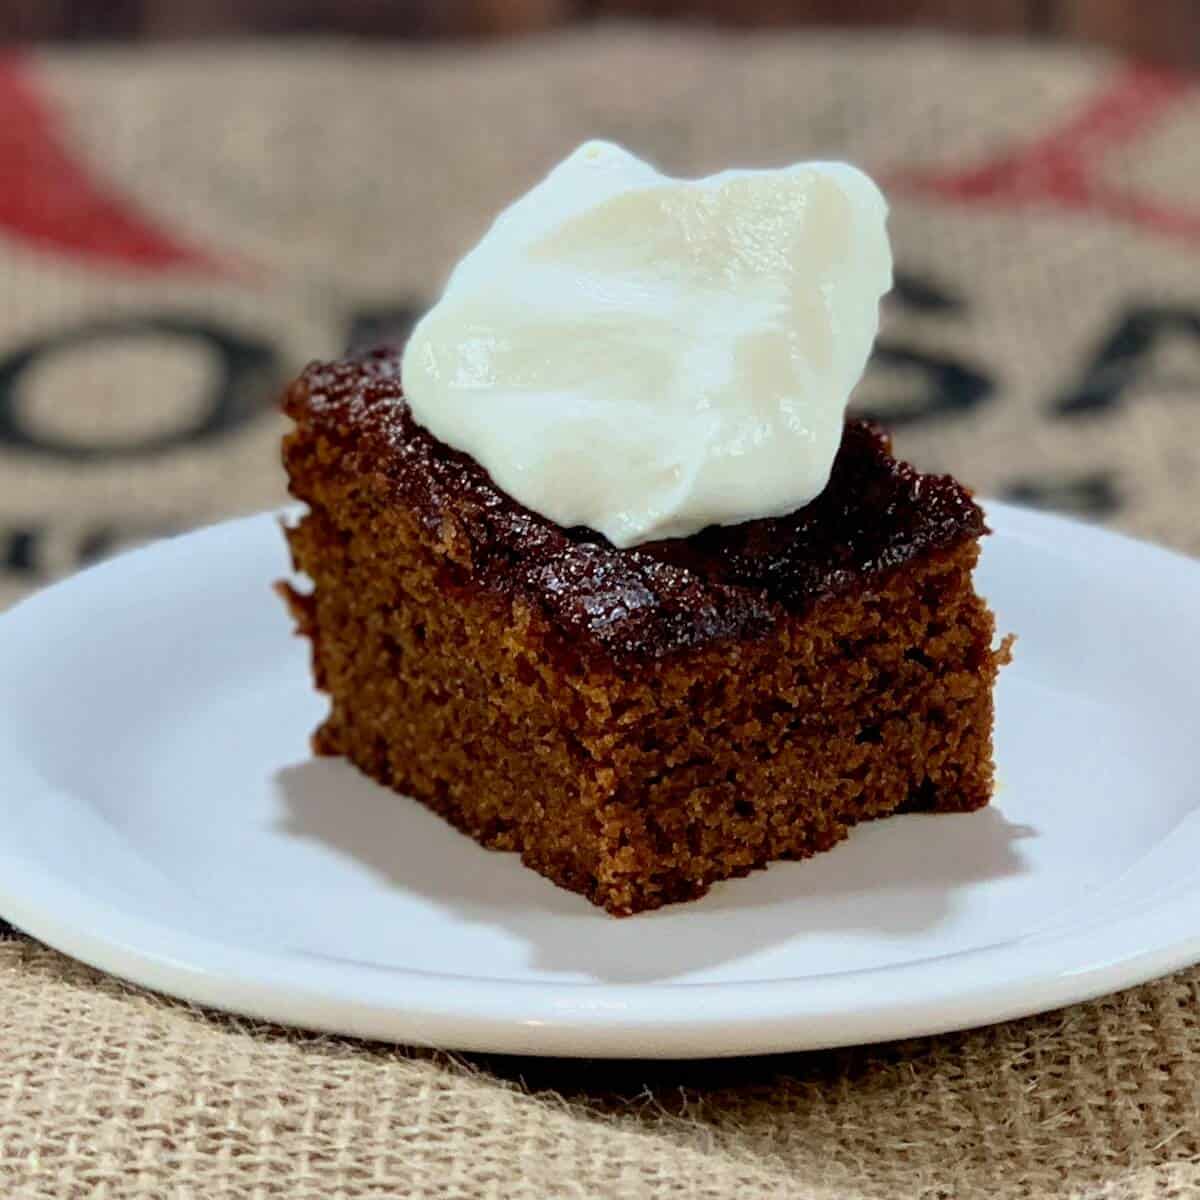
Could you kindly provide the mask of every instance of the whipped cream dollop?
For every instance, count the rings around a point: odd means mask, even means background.
[[[847,401],[866,364],[878,327],[879,300],[892,283],[884,197],[867,175],[847,164],[815,162],[768,170],[731,170],[697,180],[674,180],[614,144],[589,141],[498,217],[481,241],[455,268],[440,300],[414,329],[402,358],[402,384],[416,420],[444,442],[472,456],[511,497],[562,526],[590,526],[619,547],[792,512],[823,491],[840,441]]]

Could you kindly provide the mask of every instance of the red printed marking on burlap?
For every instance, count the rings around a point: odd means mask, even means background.
[[[1106,181],[1102,169],[1106,156],[1118,147],[1130,145],[1145,137],[1164,116],[1197,87],[1195,79],[1160,68],[1133,65],[1115,78],[1063,124],[1034,141],[1006,151],[991,160],[958,170],[902,169],[887,175],[888,185],[900,191],[950,203],[1007,208],[1051,207],[1106,217],[1166,235],[1200,243],[1200,207],[1173,206]]]
[[[231,270],[216,259],[170,234],[113,185],[99,178],[71,147],[60,118],[42,94],[28,61],[19,55],[0,55],[0,235],[58,254],[144,271],[182,269],[221,274]]]

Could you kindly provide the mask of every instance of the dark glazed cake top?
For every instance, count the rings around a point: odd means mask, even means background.
[[[569,636],[601,648],[613,657],[656,658],[718,638],[759,636],[784,613],[801,613],[817,600],[865,586],[872,575],[894,568],[928,551],[950,548],[987,533],[982,512],[962,485],[949,476],[924,475],[891,456],[888,436],[868,422],[848,421],[828,486],[815,501],[787,516],[707,529],[686,539],[667,539],[620,551],[592,529],[560,527],[502,493],[474,460],[446,446],[413,420],[401,390],[399,351],[383,347],[337,363],[311,365],[289,393],[285,408],[301,429],[329,440],[347,456],[347,468],[386,476],[397,500],[419,513],[432,530],[452,515],[471,543],[472,579],[481,586],[515,592],[539,607]]]

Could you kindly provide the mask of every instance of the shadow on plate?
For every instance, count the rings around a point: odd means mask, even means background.
[[[275,776],[284,811],[278,832],[311,840],[359,864],[390,885],[422,896],[463,920],[497,927],[529,944],[531,968],[612,983],[669,980],[804,937],[862,933],[899,939],[933,929],[954,913],[959,891],[982,881],[1020,874],[1026,869],[1015,843],[1034,831],[1008,822],[995,807],[971,814],[903,816],[861,826],[837,849],[802,863],[778,863],[744,878],[719,884],[701,900],[618,920],[521,866],[516,855],[483,849],[418,804],[377,785],[342,760],[316,759],[282,768]]]

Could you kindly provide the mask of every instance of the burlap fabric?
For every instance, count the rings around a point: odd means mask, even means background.
[[[986,492],[1075,511],[1190,550],[1200,549],[1200,175],[1200,93],[1185,79],[1065,51],[882,38],[733,38],[611,28],[488,48],[422,50],[339,46],[67,53],[0,64],[0,602],[118,545],[279,501],[274,389],[301,361],[410,320],[490,214],[584,136],[612,136],[680,171],[829,154],[869,166],[890,188],[900,278],[862,404],[894,420],[901,450],[925,465],[951,469]],[[992,1029],[871,1049],[687,1066],[464,1060],[294,1033],[191,1010],[102,977],[22,938],[0,941],[0,1195],[19,1197],[732,1197],[1182,1196],[1200,1190],[1200,973],[1191,972],[1099,1002]]]

